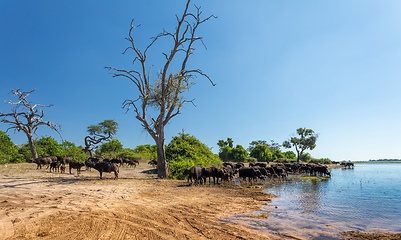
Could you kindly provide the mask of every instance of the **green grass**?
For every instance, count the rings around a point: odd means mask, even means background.
[[[259,219],[268,219],[269,216],[268,213],[264,213],[260,215],[251,215],[247,216],[250,218]]]
[[[320,177],[310,176],[307,176],[303,177],[299,177],[299,179],[305,180],[309,180],[320,181],[329,179],[331,177]]]

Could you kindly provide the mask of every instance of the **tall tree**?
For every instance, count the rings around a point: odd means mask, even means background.
[[[225,146],[230,146],[228,147],[233,148],[233,142],[232,138],[227,138],[227,141],[221,140],[218,141],[217,145],[221,148]]]
[[[85,142],[85,148],[83,148],[83,151],[89,153],[92,158],[92,150],[96,148],[99,143],[111,140],[113,137],[117,132],[118,127],[118,123],[113,120],[103,120],[105,121],[99,123],[96,125],[91,125],[87,127],[87,131],[89,134],[89,136],[86,136],[84,140]]]
[[[268,162],[272,160],[272,154],[269,148],[265,145],[260,144],[258,145],[257,145],[253,148],[252,149],[250,153],[250,156],[257,159],[259,161],[264,161]]]
[[[269,144],[264,140],[257,140],[255,141],[251,141],[253,142],[249,143],[249,147],[247,149],[250,153],[252,150],[252,149],[258,145],[264,145],[268,148],[269,148],[272,153],[275,149],[276,150],[280,149],[281,145],[277,143],[274,142],[274,140],[271,140],[271,143]]]
[[[316,143],[318,136],[312,129],[300,128],[296,130],[299,137],[293,136],[289,139],[283,142],[283,147],[288,148],[295,147],[295,149],[297,153],[297,163],[299,163],[300,158],[304,152],[304,151],[308,149],[312,150],[316,147]]]
[[[54,130],[61,136],[58,130],[61,130],[61,126],[57,124],[54,124],[49,121],[43,121],[44,114],[44,110],[39,108],[54,106],[52,104],[50,105],[33,104],[27,100],[28,96],[35,91],[35,89],[28,92],[24,92],[20,89],[14,89],[10,92],[17,98],[18,101],[14,102],[11,100],[8,101],[9,104],[14,105],[11,110],[11,113],[3,113],[0,111],[1,122],[10,124],[11,126],[6,130],[14,129],[14,131],[23,131],[27,137],[32,156],[32,158],[38,158],[38,156],[34,142],[33,134],[37,135],[36,134],[37,128],[42,125],[47,126]]]
[[[171,119],[181,113],[181,109],[184,104],[193,101],[184,99],[183,94],[189,90],[194,83],[190,80],[199,75],[204,76],[214,85],[209,76],[204,73],[199,69],[189,69],[187,65],[189,58],[194,52],[194,44],[198,42],[203,43],[202,38],[196,35],[199,26],[215,16],[212,15],[206,18],[201,18],[202,11],[200,7],[195,6],[195,13],[189,12],[190,0],[187,1],[183,14],[180,16],[176,15],[177,24],[174,32],[164,30],[155,37],[151,38],[149,45],[143,50],[139,49],[133,37],[133,32],[138,26],[133,25],[132,19],[127,39],[131,45],[122,53],[124,54],[129,50],[133,52],[135,57],[133,61],[134,69],[130,70],[117,69],[112,67],[105,67],[112,71],[113,77],[125,77],[132,81],[139,90],[139,97],[132,99],[128,99],[123,102],[123,107],[128,111],[133,108],[137,118],[145,129],[155,141],[157,148],[158,174],[159,178],[168,178],[168,166],[165,153],[165,138],[164,128]],[[152,64],[148,64],[147,57],[148,50],[158,41],[165,38],[172,40],[171,48],[162,53],[165,59],[164,65],[160,68],[156,80],[151,80],[151,72]],[[150,116],[149,108],[155,109],[156,114],[155,118]],[[174,71],[170,70],[170,65],[182,66]]]

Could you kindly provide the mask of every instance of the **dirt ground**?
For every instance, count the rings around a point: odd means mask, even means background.
[[[83,171],[78,175],[75,169],[72,174],[50,173],[48,169],[36,170],[36,164],[28,163],[22,164],[10,164],[0,166],[0,239],[282,239],[277,235],[262,235],[246,227],[241,223],[229,221],[228,217],[238,214],[253,214],[272,197],[263,193],[257,188],[240,187],[232,184],[219,186],[208,185],[202,186],[191,186],[186,181],[157,179],[156,174],[148,173],[150,167],[143,163],[136,168],[121,167],[119,180],[114,180],[114,174],[104,173],[103,180],[99,180],[99,174],[96,170],[88,171]]]

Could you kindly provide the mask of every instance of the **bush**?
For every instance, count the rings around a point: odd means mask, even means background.
[[[64,141],[61,145],[62,149],[63,149],[63,153],[60,155],[59,156],[71,157],[72,159],[76,161],[83,162],[87,159],[85,152],[82,149],[82,147],[79,147],[75,146],[75,144],[68,141]]]
[[[273,158],[272,154],[269,148],[265,145],[262,145],[260,144],[256,146],[251,150],[250,156],[257,159],[259,161],[268,162],[272,160]]]
[[[145,156],[140,153],[135,152],[133,149],[126,148],[121,150],[117,153],[116,152],[116,157],[124,158],[128,158],[128,159],[141,161],[142,159],[149,160],[148,156],[147,155]]]
[[[256,163],[257,161],[257,159],[252,157],[247,157],[246,161],[244,162],[252,163]]]
[[[34,141],[35,146],[39,157],[54,156],[58,156],[71,157],[75,161],[79,161],[81,162],[86,160],[86,155],[82,150],[81,146],[77,147],[75,144],[68,141],[64,141],[61,145],[56,140],[51,137],[43,137],[42,135],[41,139]],[[26,161],[32,159],[32,154],[30,149],[29,144],[24,144],[18,149],[18,153],[22,159]]]
[[[14,144],[6,133],[2,131],[0,131],[0,164],[4,164],[12,162],[12,163],[23,162],[23,158],[22,157],[18,152],[18,147]]]
[[[138,145],[133,151],[136,153],[140,154],[142,157],[143,158],[147,158],[151,160],[153,160],[157,159],[157,149],[156,145],[152,145],[149,144],[145,145]]]
[[[60,156],[64,155],[64,152],[62,147],[54,138],[45,136],[47,137],[42,136],[40,140],[35,141],[36,151],[37,149],[38,156],[44,157],[49,156]]]
[[[111,139],[113,140],[104,143],[100,145],[100,148],[95,151],[96,155],[99,155],[108,157],[112,157],[116,156],[117,153],[123,149],[123,145],[122,144],[119,140],[115,139]]]
[[[332,164],[332,162],[329,158],[325,158],[317,159],[313,158],[309,160],[309,163],[325,164]]]
[[[217,155],[214,155],[208,147],[193,136],[183,133],[179,133],[178,136],[173,137],[172,141],[166,146],[166,158],[169,165],[169,171],[170,169],[169,178],[176,178],[181,179],[183,178],[182,174],[185,169],[196,165],[199,166],[209,166],[213,164],[220,163],[221,161]]]
[[[279,159],[274,160],[274,162],[283,163],[289,163],[296,162],[297,160],[296,158],[292,159],[283,158],[279,158]]]

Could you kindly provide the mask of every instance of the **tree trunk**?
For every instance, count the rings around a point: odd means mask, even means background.
[[[168,178],[168,164],[166,160],[165,149],[164,142],[164,138],[163,141],[158,141],[157,146],[157,161],[158,177],[163,179]]]
[[[34,159],[38,158],[38,156],[34,142],[33,138],[32,133],[27,133],[28,140],[28,144],[29,144],[32,156],[33,160]]]

